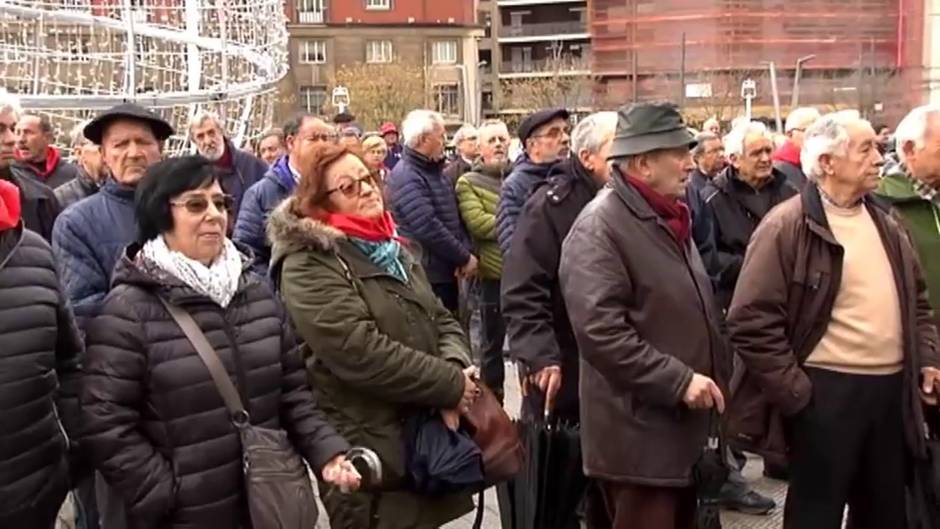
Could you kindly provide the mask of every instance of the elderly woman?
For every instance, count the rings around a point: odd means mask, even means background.
[[[373,176],[377,178],[380,183],[384,180],[388,173],[388,169],[385,165],[385,159],[388,153],[388,149],[383,138],[378,136],[368,136],[362,143],[363,160]]]
[[[238,389],[253,424],[285,430],[298,452],[323,479],[344,487],[357,487],[359,478],[343,458],[350,445],[323,419],[306,381],[302,363],[282,309],[266,282],[248,272],[249,258],[224,235],[232,198],[223,193],[210,161],[197,155],[166,160],[150,168],[137,189],[135,207],[140,241],[127,247],[115,270],[112,289],[87,332],[86,376],[81,395],[87,445],[95,466],[111,489],[104,497],[103,522],[108,526],[205,529],[251,527],[246,515],[241,446],[238,433],[205,364],[160,301],[161,296],[190,314],[215,350]]]
[[[296,192],[272,213],[267,231],[273,244],[272,272],[296,328],[308,346],[305,351],[309,376],[318,389],[318,402],[333,424],[350,442],[373,449],[381,460],[384,472],[381,493],[339,496],[331,483],[320,489],[334,529],[424,529],[437,527],[473,509],[469,494],[439,497],[423,497],[406,490],[402,421],[415,408],[438,409],[450,427],[455,429],[461,414],[472,401],[476,387],[469,374],[468,345],[458,323],[436,298],[417,259],[404,248],[372,174],[361,159],[343,146],[329,145],[315,151],[309,159],[300,159],[296,165],[303,175]]]

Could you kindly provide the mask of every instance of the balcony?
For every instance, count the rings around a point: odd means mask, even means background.
[[[499,73],[500,79],[506,79],[532,77],[573,76],[590,75],[591,71],[588,61],[577,58],[569,60],[542,59],[530,60],[503,61]]]
[[[586,24],[580,21],[566,21],[564,22],[534,23],[524,23],[520,25],[509,25],[501,27],[499,33],[499,41],[504,43],[521,42],[527,42],[545,40],[589,39],[590,35],[587,29]]]
[[[302,24],[324,24],[326,17],[325,11],[299,11],[298,14],[298,22]]]

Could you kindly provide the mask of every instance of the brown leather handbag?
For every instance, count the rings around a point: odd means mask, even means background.
[[[488,485],[492,485],[512,479],[520,472],[525,458],[525,450],[516,426],[505,411],[493,392],[483,382],[477,381],[481,393],[464,417],[473,441],[478,445],[483,455],[484,476]]]

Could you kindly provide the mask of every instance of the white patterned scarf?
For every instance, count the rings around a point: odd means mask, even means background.
[[[225,309],[236,293],[243,268],[243,262],[240,253],[232,242],[226,237],[221,255],[209,266],[187,257],[180,252],[169,249],[161,235],[143,244],[138,257],[143,258],[175,277],[198,292],[205,295]]]

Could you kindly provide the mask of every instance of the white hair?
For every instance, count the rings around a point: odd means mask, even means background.
[[[806,129],[821,117],[820,111],[813,107],[800,107],[791,111],[787,117],[784,128],[784,132],[789,132],[795,129]]]
[[[710,127],[712,125],[718,126],[720,130],[720,121],[715,117],[711,117],[706,120],[703,125],[703,130],[707,131]]]
[[[468,124],[465,124],[458,129],[454,135],[453,140],[454,144],[458,144],[464,140],[471,136],[478,135],[478,129],[472,125]]]
[[[89,141],[84,135],[84,129],[90,122],[90,120],[86,120],[77,124],[72,130],[70,134],[71,144],[71,148],[76,148],[80,146]]]
[[[487,120],[482,123],[478,129],[478,138],[482,144],[484,141],[484,137],[489,138],[489,135],[493,134],[492,130],[494,129],[505,133],[506,138],[510,137],[508,127],[502,120]]]
[[[3,90],[5,89],[0,88],[0,113],[12,112],[18,120],[22,113],[22,109],[18,97]]]
[[[572,132],[571,137],[571,150],[576,155],[582,150],[586,150],[591,153],[597,153],[604,143],[615,131],[618,121],[618,116],[616,112],[610,111],[604,111],[591,114],[582,119],[576,126]]]
[[[423,135],[431,133],[437,125],[444,127],[444,120],[441,114],[430,110],[420,109],[409,112],[402,123],[401,132],[404,145],[412,148],[416,147]]]
[[[924,147],[925,139],[929,117],[940,112],[940,105],[936,104],[931,104],[915,108],[901,120],[895,130],[894,135],[896,146],[896,150],[901,163],[906,163],[906,154],[904,151],[904,145],[908,142],[913,142],[915,149],[920,149]]]
[[[727,155],[740,157],[744,153],[746,140],[749,136],[758,135],[773,140],[773,136],[763,123],[756,121],[741,121],[724,138],[724,145]]]
[[[823,155],[834,155],[845,156],[850,139],[847,127],[860,121],[867,123],[856,110],[845,110],[824,115],[817,120],[806,132],[803,146],[801,152],[801,165],[804,172],[809,179],[818,180],[823,174],[819,161]]]
[[[200,110],[194,114],[190,120],[187,128],[190,133],[194,127],[200,126],[208,120],[212,120],[223,134],[225,134],[225,130],[219,115],[213,112],[206,110]]]

